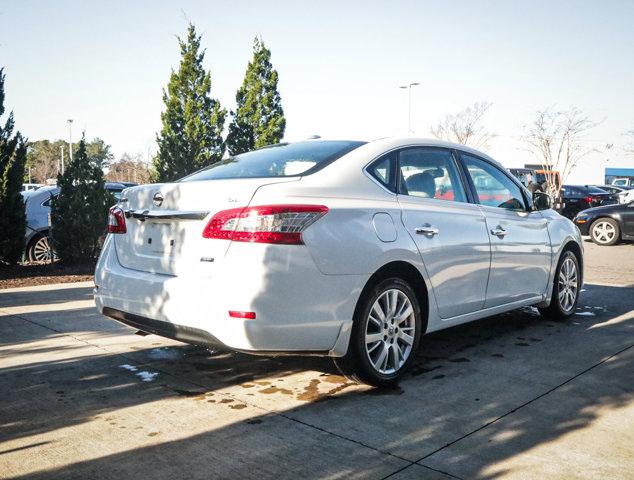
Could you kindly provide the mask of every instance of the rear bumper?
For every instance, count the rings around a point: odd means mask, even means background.
[[[346,353],[356,300],[370,275],[324,275],[317,268],[306,247],[242,243],[233,243],[224,258],[215,264],[213,277],[197,275],[171,276],[133,270],[120,265],[112,237],[108,236],[95,272],[95,303],[100,312],[135,328],[189,343],[208,346],[224,346],[230,349],[254,353],[316,353],[340,356]],[[229,310],[256,312],[255,320],[228,317]]]
[[[211,347],[225,347],[222,343],[208,332],[200,329],[152,319],[118,310],[108,307],[103,307],[102,314],[132,327],[143,331],[149,333],[195,345]]]

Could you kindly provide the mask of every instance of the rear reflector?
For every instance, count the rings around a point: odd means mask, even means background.
[[[210,219],[203,232],[203,237],[213,239],[223,239],[242,242],[247,242],[302,245],[301,232],[329,211],[327,207],[318,205],[266,205],[225,210],[217,213]]]
[[[250,319],[255,319],[256,317],[256,313],[254,312],[233,311],[232,311],[229,311],[229,316],[233,318]]]
[[[108,233],[117,234],[125,234],[127,230],[126,229],[126,225],[124,212],[121,208],[117,206],[112,206],[109,211],[108,224]]]

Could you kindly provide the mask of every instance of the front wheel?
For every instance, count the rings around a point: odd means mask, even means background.
[[[572,251],[568,250],[562,254],[555,275],[551,302],[549,307],[539,309],[542,314],[547,317],[559,320],[566,319],[574,314],[578,302],[581,283],[581,278],[578,258]]]
[[[380,282],[361,299],[356,311],[348,351],[344,357],[334,359],[336,365],[343,374],[352,380],[381,387],[395,384],[402,376],[417,351],[422,333],[421,309],[416,296],[408,283],[399,278],[390,278]]]

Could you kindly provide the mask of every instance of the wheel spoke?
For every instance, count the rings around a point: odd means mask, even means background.
[[[390,354],[393,369],[396,370],[399,368],[399,357],[398,353],[396,349],[396,345],[392,344],[390,347],[390,351],[391,355]]]
[[[402,331],[400,333],[400,337],[406,344],[410,346],[413,345],[414,337]]]
[[[388,355],[387,349],[384,343],[381,343],[382,347],[381,351],[378,356],[376,360],[373,363],[375,368],[380,372],[383,368],[383,364]]]
[[[388,295],[389,301],[388,306],[389,304],[388,315],[393,316],[395,315],[397,307],[398,299],[398,291],[396,290],[391,290]]]
[[[379,333],[367,334],[366,335],[366,344],[371,344],[377,342],[384,340],[383,339],[384,334],[381,332],[377,332]]]
[[[376,342],[375,345],[367,349],[368,354],[372,353],[375,350],[381,345],[384,343],[382,342]]]
[[[385,321],[385,314],[381,305],[379,301],[377,300],[373,306],[372,309],[371,315],[375,313],[379,321],[381,322]]]
[[[410,316],[413,312],[413,308],[409,302],[408,300],[407,302],[407,307],[403,313],[395,318],[396,324],[399,325],[409,318]]]

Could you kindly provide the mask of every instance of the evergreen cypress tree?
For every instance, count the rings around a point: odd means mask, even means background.
[[[60,193],[58,197],[53,199],[51,209],[51,219],[52,225],[51,236],[54,247],[61,261],[67,264],[89,262],[98,256],[107,224],[108,210],[116,201],[112,195],[105,189],[102,169],[95,160],[91,160],[87,154],[85,138],[82,139],[72,161],[65,170],[64,174],[58,175],[57,184],[60,188]]]
[[[225,147],[222,137],[226,113],[221,107],[219,102],[210,96],[211,84],[210,72],[206,72],[202,66],[205,50],[200,51],[201,37],[196,34],[194,25],[190,24],[185,42],[178,37],[182,56],[178,72],[172,71],[167,90],[163,90],[163,100],[165,104],[165,111],[161,114],[162,130],[157,136],[158,152],[154,160],[155,180],[162,182],[173,181],[221,159],[224,153]]]
[[[9,263],[17,263],[21,258],[24,251],[24,239],[26,226],[25,207],[23,199],[20,193],[23,181],[26,158],[26,141],[18,132],[13,136],[14,122],[13,114],[10,112],[4,126],[0,125],[0,260]],[[0,117],[5,113],[4,102],[5,97],[4,88],[4,69],[0,69]]]
[[[227,137],[227,146],[230,154],[234,155],[265,146],[280,142],[284,135],[286,123],[279,93],[277,89],[278,81],[278,74],[271,64],[271,53],[259,37],[255,37],[253,51],[253,59],[248,65],[243,83],[236,95],[237,108],[235,112],[231,112],[232,118]]]

